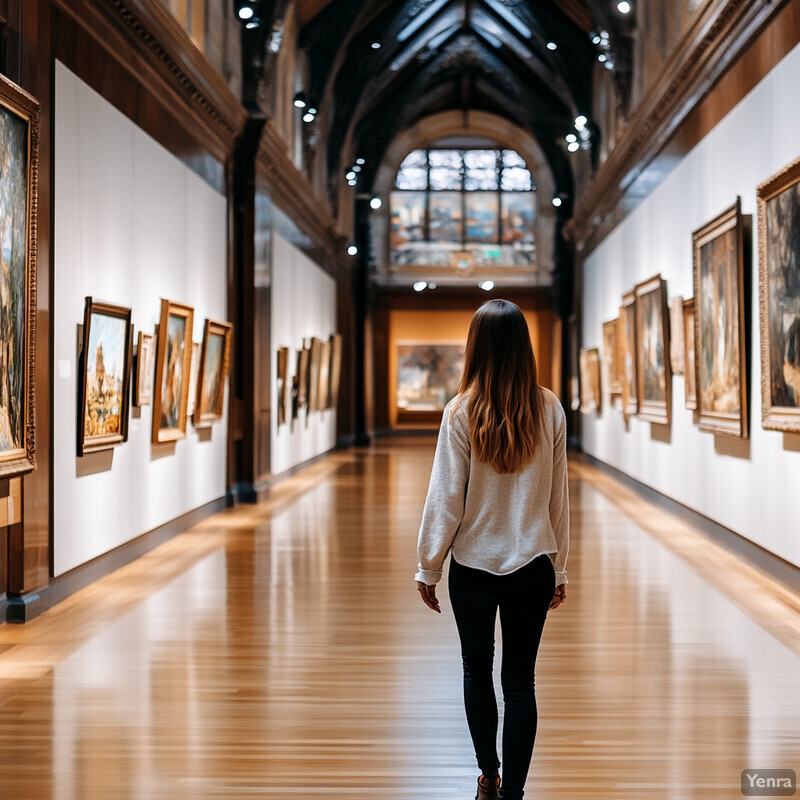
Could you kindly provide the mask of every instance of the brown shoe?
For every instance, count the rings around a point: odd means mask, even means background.
[[[493,780],[482,774],[478,779],[478,788],[475,800],[498,800],[499,788],[501,784],[501,779],[498,773]]]

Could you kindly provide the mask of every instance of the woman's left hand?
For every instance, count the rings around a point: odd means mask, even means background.
[[[438,613],[441,613],[438,599],[436,597],[436,589],[435,585],[427,585],[419,581],[417,581],[418,590],[423,601],[427,606]]]

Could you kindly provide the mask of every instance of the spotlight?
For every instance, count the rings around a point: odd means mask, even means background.
[[[353,244],[348,245],[347,251],[348,255],[352,256],[356,256],[357,255],[359,251],[357,245]]]
[[[428,288],[431,290],[435,290],[437,288],[437,284],[433,282],[432,282],[428,284]]]
[[[243,5],[238,10],[238,14],[239,18],[243,21],[250,20],[254,15],[254,10],[251,6],[247,5]]]
[[[607,60],[604,65],[607,70],[613,70],[614,68],[614,64],[611,60]]]
[[[631,12],[632,6],[628,0],[621,0],[617,4],[617,10],[622,14],[626,15]]]
[[[427,282],[423,281],[418,281],[413,284],[413,289],[417,292],[421,292],[425,290],[428,286]]]
[[[557,208],[561,207],[562,203],[562,199],[557,196],[552,199],[552,205]]]
[[[382,203],[381,198],[377,196],[373,196],[370,200],[370,206],[373,210],[377,210],[382,207]]]
[[[588,121],[587,117],[581,114],[575,118],[574,123],[576,130],[580,131],[584,129]],[[604,56],[602,60],[605,60]]]
[[[308,109],[308,113],[315,115],[317,114],[317,109],[312,107],[309,107]]]
[[[601,42],[601,38],[599,35],[595,34],[596,35],[593,35],[591,40],[594,45],[599,45]]]
[[[376,41],[371,43],[371,47],[373,50],[377,50],[381,48],[381,43]]]
[[[307,106],[307,101],[304,92],[300,91],[301,92],[297,92],[293,100],[293,103],[296,108],[302,109]]]
[[[245,28],[249,30],[257,29],[260,25],[260,21],[257,17],[253,17],[245,24]]]
[[[360,173],[362,168],[360,165],[356,165],[352,167],[352,171],[356,173]]]
[[[356,186],[357,184],[357,180],[355,179],[352,179],[347,181],[350,186]]]
[[[601,54],[598,55],[598,61],[602,63],[605,62],[606,62],[607,58],[606,55],[601,53]]]
[[[349,170],[346,174],[345,176],[348,181],[356,180],[357,176],[355,172],[353,170]]]
[[[573,133],[568,133],[565,138],[568,143],[576,142],[577,140],[577,136]]]
[[[575,152],[580,148],[580,144],[576,141],[572,142],[570,142],[567,147],[568,151],[571,152]]]
[[[549,41],[546,46],[548,50],[553,51],[557,50],[557,44],[553,41]]]
[[[479,284],[479,288],[485,291],[490,291],[494,288],[495,284],[492,280],[485,280]]]
[[[309,123],[314,121],[315,119],[315,115],[309,112],[308,112],[304,114],[302,118],[304,122]]]
[[[358,165],[361,166],[365,164],[365,159],[363,158],[357,158],[355,162],[357,166]]]

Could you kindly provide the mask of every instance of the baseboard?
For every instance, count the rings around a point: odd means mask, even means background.
[[[641,496],[646,500],[685,522],[716,543],[747,561],[794,591],[800,593],[800,568],[772,552],[724,526],[712,519],[647,485],[629,475],[591,455],[585,454],[571,456],[576,460],[583,461],[609,475]]]
[[[0,595],[0,626],[6,621],[7,617],[7,600],[5,594]]]
[[[33,592],[8,596],[6,613],[2,618],[10,622],[21,623],[27,622],[79,590],[124,566],[214,514],[223,510],[227,504],[226,497],[221,497],[170,521],[100,556],[61,575],[52,578],[48,586]]]

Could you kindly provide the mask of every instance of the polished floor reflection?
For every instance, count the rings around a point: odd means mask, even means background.
[[[0,627],[0,798],[70,800],[172,798],[435,798],[463,800],[473,797],[476,772],[462,709],[458,643],[445,591],[439,617],[420,603],[413,580],[416,532],[432,456],[432,441],[383,443],[370,450],[337,454],[278,487],[267,503],[221,514],[64,602],[29,625]],[[589,466],[572,465],[573,529],[568,603],[549,618],[537,668],[540,728],[526,795],[538,800],[738,798],[741,769],[800,767],[800,600]]]

